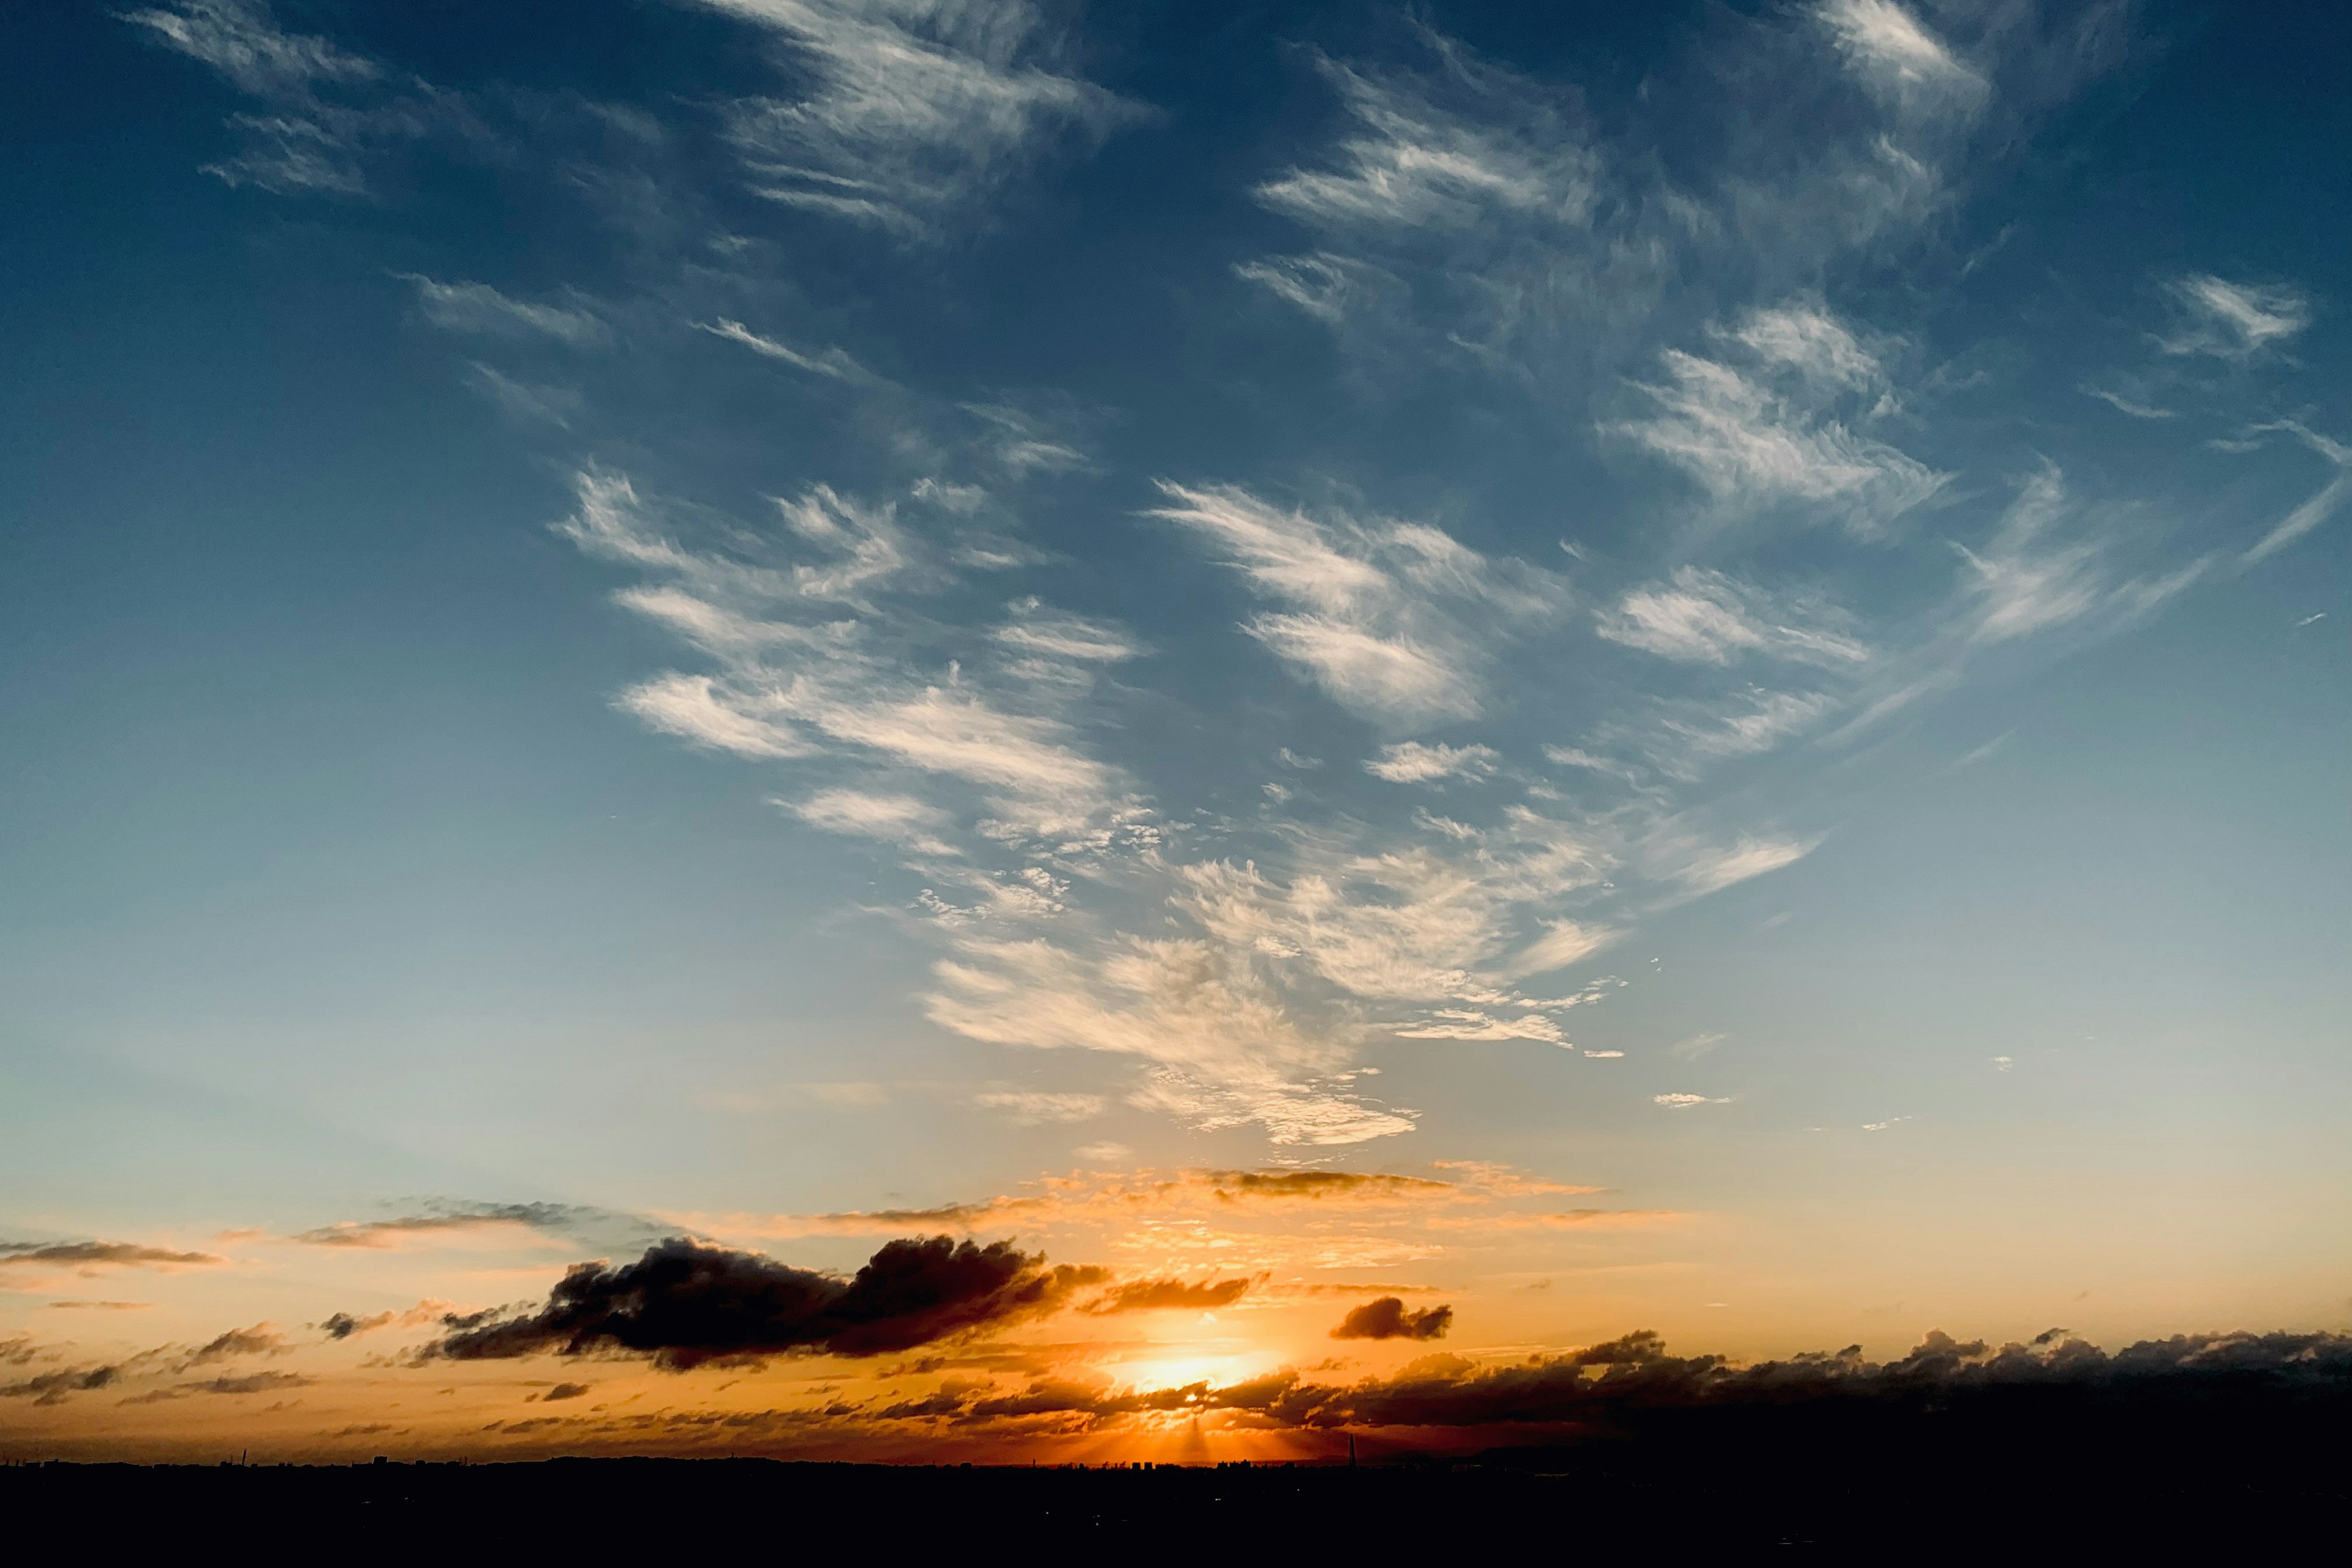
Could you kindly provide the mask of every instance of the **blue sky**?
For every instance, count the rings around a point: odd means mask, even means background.
[[[2343,1317],[2347,865],[2346,122],[2341,25],[2312,14],[2156,5],[1077,7],[782,0],[457,10],[188,0],[32,16],[9,65],[7,573],[0,623],[6,1226],[27,1239],[306,1230],[432,1205],[553,1202],[803,1239],[795,1257],[843,1268],[865,1247],[740,1218],[971,1202],[1059,1173],[1265,1166],[1366,1173],[1507,1166],[1691,1224],[1627,1236],[1595,1300],[1748,1351],[1927,1327],[1922,1311],[2031,1330],[2063,1303],[2123,1331]],[[1475,1298],[1568,1266],[1496,1235],[1381,1258]],[[253,1286],[285,1318],[317,1283],[290,1263]]]

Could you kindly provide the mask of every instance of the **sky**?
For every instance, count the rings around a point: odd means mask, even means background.
[[[0,1453],[145,1458],[755,1452],[828,1458],[1317,1458],[1343,1441],[1478,1444],[1589,1386],[1631,1366],[1707,1377],[2040,1374],[2156,1342],[2203,1354],[2352,1330],[2352,651],[2348,28],[2323,8],[1974,0],[1617,5],[711,0],[472,6],[135,0],[36,8],[6,58],[0,520]]]

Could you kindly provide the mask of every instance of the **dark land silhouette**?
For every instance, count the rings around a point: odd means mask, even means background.
[[[737,1458],[580,1458],[525,1463],[189,1466],[32,1463],[0,1468],[0,1501],[17,1541],[90,1551],[233,1549],[253,1560],[561,1556],[755,1554],[785,1562],[820,1552],[891,1562],[1092,1551],[1118,1559],[1299,1561],[1330,1551],[1568,1561],[1601,1550],[1676,1561],[1718,1553],[1887,1561],[2342,1561],[2352,1527],[2352,1387],[2327,1376],[2302,1384],[2222,1376],[2093,1385],[2076,1384],[1804,1395],[1699,1406],[1618,1408],[1603,1419],[1516,1430],[1514,1445],[1444,1455],[1413,1450],[1397,1429],[1364,1434],[1360,1463],[1074,1468],[1017,1463],[895,1467]]]

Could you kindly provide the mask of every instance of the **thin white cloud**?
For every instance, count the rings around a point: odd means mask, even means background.
[[[653,729],[704,747],[754,758],[779,758],[812,755],[817,751],[785,722],[749,710],[751,704],[708,676],[670,673],[629,688],[617,699],[617,705]]]
[[[269,7],[259,0],[180,0],[169,8],[148,8],[127,13],[123,19],[152,33],[170,47],[212,67],[242,90],[257,98],[301,93],[316,83],[370,81],[383,74],[373,62],[350,53],[320,37],[286,33],[277,26]]]
[[[2105,403],[2132,418],[2153,421],[2164,420],[2179,417],[2176,412],[2129,399],[2110,390],[2086,384],[2077,389],[2084,394]]]
[[[1652,1097],[1654,1103],[1668,1110],[1687,1110],[1705,1105],[1731,1103],[1729,1097],[1714,1098],[1685,1092],[1657,1094]]]
[[[733,131],[761,195],[783,204],[912,235],[929,232],[944,210],[980,200],[1066,133],[1096,140],[1140,115],[1139,108],[1092,83],[1053,68],[1054,35],[1034,6],[1016,0],[986,5],[957,3],[873,5],[853,0],[703,0],[703,5],[775,30],[815,79],[814,89],[797,100],[755,98],[733,106]]]
[[[1085,468],[1088,459],[1078,443],[1066,409],[1061,418],[1004,402],[963,404],[961,407],[990,427],[989,447],[995,462],[1016,479],[1035,473],[1057,474]]]
[[[712,323],[694,323],[697,330],[740,343],[763,357],[778,360],[812,374],[855,383],[873,384],[881,381],[842,349],[831,346],[814,353],[806,353],[751,331],[740,322],[722,318]]]
[[[1016,1124],[1075,1123],[1097,1117],[1108,1107],[1106,1098],[1094,1094],[1027,1090],[987,1090],[975,1095],[974,1103],[982,1108],[1006,1112]]]
[[[447,331],[509,337],[545,336],[576,347],[598,347],[609,341],[610,333],[604,321],[589,310],[557,307],[515,299],[487,284],[470,281],[445,283],[419,274],[401,274],[402,279],[415,286],[420,310],[430,322]]]
[[[1343,1026],[1310,1030],[1237,955],[1201,941],[1124,939],[1087,953],[1040,939],[1013,940],[973,935],[933,968],[937,984],[926,1003],[933,1021],[970,1038],[1029,1048],[1080,1048],[1138,1058],[1154,1068],[1134,1103],[1176,1114],[1206,1129],[1257,1122],[1276,1144],[1346,1144],[1411,1130],[1409,1118],[1366,1105],[1359,1097],[1318,1087],[1318,1080],[1342,1065],[1354,1045],[1354,1031]]]
[[[456,97],[394,76],[378,65],[318,37],[282,30],[264,0],[175,0],[173,4],[129,12],[122,18],[167,47],[207,65],[255,102],[258,111],[232,114],[226,121],[243,142],[237,154],[200,167],[233,187],[248,186],[283,195],[363,196],[367,192],[362,156],[373,146],[460,129]]]
[[[2352,471],[2342,472],[2294,509],[2242,557],[2247,564],[2257,563],[2289,546],[2334,515],[2352,498]]]
[[[475,388],[517,423],[569,428],[570,416],[583,406],[581,395],[570,388],[522,382],[507,376],[491,366],[478,361],[468,363],[467,378]]]
[[[840,787],[823,791],[799,803],[778,801],[784,808],[809,824],[828,832],[875,838],[906,846],[925,854],[952,855],[958,852],[938,836],[950,820],[940,809],[913,796]]]
[[[1476,121],[1441,106],[1417,83],[1382,78],[1323,58],[1318,62],[1360,129],[1336,149],[1335,168],[1295,171],[1255,190],[1265,205],[1319,226],[1390,226],[1409,229],[1466,228],[1496,213],[1538,216],[1572,224],[1588,213],[1597,195],[1597,159],[1564,132],[1557,117],[1538,112],[1519,118]],[[1447,41],[1429,35],[1449,79],[1490,109],[1528,102],[1514,94],[1481,91],[1505,77]]]
[[[2168,287],[2183,318],[2175,332],[2158,341],[2166,353],[2245,359],[2294,339],[2308,327],[2314,315],[2308,296],[2290,284],[2237,284],[2210,274],[2190,274],[2172,281]]]
[[[1677,1042],[1668,1047],[1668,1055],[1679,1060],[1695,1060],[1713,1050],[1731,1037],[1722,1032],[1704,1032]]]
[[[996,821],[1025,832],[1066,832],[1120,816],[1123,795],[1113,771],[1078,748],[1075,732],[1056,710],[1034,710],[1046,687],[1025,680],[1018,692],[994,689],[954,667],[925,671],[891,643],[909,627],[885,602],[885,595],[927,591],[947,579],[937,552],[898,517],[895,505],[864,503],[821,486],[777,503],[782,535],[747,539],[751,552],[688,548],[668,536],[625,478],[592,473],[579,477],[580,509],[558,529],[590,552],[636,567],[657,580],[621,594],[623,604],[669,626],[717,662],[714,673],[667,675],[625,692],[621,702],[654,728],[740,755],[771,758],[843,751],[982,788]],[[1049,656],[1034,646],[1024,654],[1032,662]]]
[[[1539,1014],[1525,1014],[1513,1016],[1495,1016],[1475,1008],[1438,1009],[1430,1019],[1393,1031],[1400,1038],[1455,1040],[1464,1042],[1528,1040],[1564,1047],[1572,1045],[1558,1023]]]
[[[1424,818],[1438,833],[1431,843],[1369,851],[1297,836],[1286,875],[1256,864],[1205,863],[1178,868],[1171,906],[1212,940],[1306,995],[1326,986],[1370,1006],[1401,1003],[1555,1010],[1598,1000],[1598,990],[1551,1000],[1523,997],[1508,988],[1511,980],[1563,967],[1599,951],[1618,934],[1601,923],[1561,918],[1560,902],[1597,888],[1617,862],[1606,840],[1514,805],[1491,829]]]
[[[1549,922],[1543,934],[1514,955],[1507,967],[1514,976],[1528,977],[1561,969],[1584,959],[1613,942],[1622,932],[1576,921],[1563,919]]]
[[[2335,442],[2295,422],[2286,422],[2283,426],[2335,466],[2337,473],[2325,485],[2295,508],[2242,556],[2243,563],[2252,565],[2289,546],[2333,516],[2352,496],[2352,447]]]
[[[1033,596],[1015,601],[1011,607],[1014,617],[993,629],[989,636],[999,644],[1023,653],[1085,664],[1117,663],[1139,657],[1145,650],[1122,630],[1106,622],[1049,608]]]
[[[2067,507],[2063,477],[2054,467],[2046,467],[2027,482],[1982,554],[1956,544],[1973,574],[1972,591],[1978,602],[1971,636],[1982,643],[2011,640],[2076,619],[2099,604],[2105,584],[2095,568],[2096,547],[2089,542],[2055,545],[2049,537]]]
[[[1852,71],[1882,99],[1908,111],[1936,114],[1970,114],[1981,105],[1990,91],[1985,79],[1895,0],[1825,0],[1815,13],[1831,32]]]
[[[1793,864],[1818,846],[1820,839],[1802,840],[1766,836],[1742,836],[1727,847],[1669,841],[1654,848],[1653,858],[1660,874],[1681,882],[1696,896],[1711,893]]]
[[[1867,661],[1871,651],[1859,641],[1832,630],[1796,624],[1804,614],[1826,616],[1822,606],[1777,603],[1761,590],[1720,573],[1687,566],[1675,570],[1669,584],[1635,590],[1597,616],[1595,628],[1602,637],[1672,659],[1723,665],[1750,650],[1829,668]]]
[[[1654,749],[1652,761],[1678,777],[1694,778],[1709,763],[1764,752],[1812,726],[1832,705],[1824,694],[1770,691],[1753,689],[1714,705],[1699,704],[1663,721],[1661,743]]]
[[[1392,274],[1367,261],[1329,252],[1268,258],[1234,265],[1235,275],[1267,289],[1276,297],[1328,325],[1336,326],[1380,302],[1393,300],[1402,285]]]
[[[1385,746],[1379,757],[1363,762],[1364,772],[1388,782],[1404,784],[1428,784],[1453,778],[1476,783],[1491,777],[1496,770],[1499,755],[1490,747],[1475,743],[1463,747],[1407,742]]]
[[[1659,409],[1652,417],[1603,424],[1602,432],[1626,438],[1682,470],[1719,503],[1728,506],[1786,505],[1837,521],[1856,535],[1872,535],[1936,494],[1950,479],[1885,443],[1857,433],[1822,408],[1817,398],[1796,391],[1779,392],[1729,364],[1670,348],[1660,356],[1664,381],[1632,384]]]
[[[1280,657],[1298,667],[1339,702],[1378,722],[1402,728],[1476,716],[1482,706],[1482,674],[1498,634],[1547,613],[1565,598],[1556,578],[1517,562],[1499,567],[1433,526],[1337,514],[1321,522],[1298,510],[1282,511],[1236,487],[1186,488],[1163,481],[1160,488],[1171,503],[1150,514],[1181,525],[1210,543],[1261,595],[1294,607],[1253,617],[1244,628]]]
[[[1849,328],[1817,301],[1794,300],[1774,307],[1751,310],[1726,335],[1744,345],[1763,363],[1790,369],[1820,386],[1860,391],[1882,385],[1886,378],[1879,359],[1860,342]]]

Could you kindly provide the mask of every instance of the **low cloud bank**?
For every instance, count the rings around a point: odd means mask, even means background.
[[[1801,1406],[1836,1401],[1919,1402],[2031,1389],[2063,1388],[2127,1394],[2352,1397],[2352,1334],[2201,1334],[2138,1342],[2113,1354],[2054,1329],[2026,1344],[1961,1343],[1937,1331],[1901,1360],[1873,1364],[1853,1347],[1742,1367],[1714,1355],[1673,1356],[1656,1333],[1641,1331],[1569,1353],[1482,1368],[1461,1357],[1435,1355],[1415,1363],[1394,1376],[1344,1386],[1309,1382],[1292,1370],[1223,1388],[1202,1384],[1137,1394],[1045,1381],[1015,1394],[993,1387],[948,1393],[876,1412],[883,1420],[929,1416],[970,1426],[1016,1416],[1075,1430],[1148,1411],[1226,1411],[1236,1425],[1268,1429],[1366,1427],[1452,1428],[1605,1423],[1653,1412]]]
[[[888,1242],[848,1281],[753,1254],[681,1238],[660,1242],[630,1265],[577,1265],[556,1285],[544,1307],[519,1318],[494,1311],[443,1320],[451,1331],[424,1351],[424,1356],[464,1360],[510,1358],[536,1354],[638,1353],[677,1371],[715,1360],[749,1360],[803,1350],[853,1356],[891,1352],[1000,1327],[1059,1309],[1073,1291],[1104,1284],[1108,1275],[1098,1268],[1045,1267],[1045,1259],[999,1241],[986,1247],[939,1237]]]

